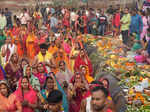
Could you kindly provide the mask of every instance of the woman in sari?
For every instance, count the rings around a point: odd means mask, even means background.
[[[65,62],[64,61],[60,61],[59,64],[59,72],[57,72],[56,77],[56,79],[60,82],[61,86],[64,86],[64,83],[68,83],[69,84],[73,76],[72,72],[68,69]]]
[[[39,91],[40,91],[40,84],[39,79],[32,74],[32,67],[30,65],[26,65],[24,68],[24,76],[27,76],[31,85],[34,90]]]
[[[64,40],[63,45],[64,50],[68,57],[69,53],[70,54],[72,46],[72,41],[70,37],[66,42]]]
[[[24,58],[22,58],[19,63],[19,67],[18,74],[22,74],[23,76],[23,70],[26,65],[29,65],[29,63],[28,59]]]
[[[77,57],[79,53],[81,48],[79,43],[77,41],[74,45],[74,46],[71,51],[70,58],[71,70],[73,74],[74,72],[74,68],[75,60]]]
[[[20,35],[21,41],[22,39],[22,44],[24,55],[25,57],[27,54],[26,41],[28,37],[27,31],[26,27],[21,27]]]
[[[14,73],[10,65],[11,64],[7,64],[5,68],[6,74],[6,78],[10,89],[13,93],[16,89],[16,85],[17,87],[16,83],[17,81],[16,74],[14,74]]]
[[[70,104],[69,105],[69,112],[79,112],[80,108],[81,102],[85,97],[86,94],[89,89],[89,88],[88,84],[86,80],[81,74],[77,72],[75,76],[72,78],[71,83],[72,81],[72,85],[71,89],[69,86],[68,93],[68,99]]]
[[[70,112],[68,110],[68,106],[67,97],[63,89],[60,85],[58,81],[57,81],[54,73],[52,72],[50,73],[49,74],[49,75],[46,79],[45,83],[44,88],[41,92],[40,99],[42,105],[43,103],[42,109],[44,109],[44,105],[46,104],[49,93],[56,89],[60,90],[63,94],[63,108],[64,112]]]
[[[6,63],[5,70],[8,71],[13,71],[11,73],[13,78],[17,78],[15,79],[19,80],[19,78],[23,75],[18,72],[18,71],[20,67],[19,64],[19,58],[17,54],[15,53],[11,56],[10,61],[7,65]]]
[[[89,66],[81,65],[80,69],[83,76],[84,76],[88,83],[92,83],[90,82],[94,81],[94,78],[90,76],[89,70],[88,67]]]
[[[7,80],[11,90],[14,92],[15,91],[17,86],[17,82],[19,79],[19,78],[23,76],[23,74],[19,72],[19,68],[20,68],[19,64],[19,60],[17,54],[15,54],[17,53],[13,54],[11,58],[9,63],[7,64],[6,64],[5,68]]]
[[[35,45],[34,41],[35,43],[36,38],[33,32],[31,31],[30,31],[27,38],[26,43],[27,53],[27,57],[31,60],[33,60],[36,55]]]
[[[15,94],[11,94],[10,96],[10,93],[8,85],[6,81],[2,80],[1,82],[0,80],[0,112],[17,112],[15,111],[20,112],[22,112],[22,107],[20,102],[17,98]]]
[[[17,47],[17,53],[19,57],[23,57],[24,54],[23,49],[23,43],[21,39],[20,34],[18,38],[18,36],[16,37],[14,42]]]
[[[38,73],[34,75],[39,79],[39,80],[41,87],[42,89],[44,85],[44,83],[45,82],[47,75],[48,77],[48,72],[46,66],[42,63],[40,63],[37,65],[37,69]]]
[[[21,103],[23,108],[23,111],[21,112],[34,112],[34,108],[35,110],[37,106],[37,95],[36,90],[35,92],[30,84],[28,77],[24,76],[26,77],[22,77],[19,81],[18,88],[15,92],[14,94],[16,95],[18,99]]]
[[[87,55],[84,49],[81,49],[79,54],[75,61],[75,66],[74,67],[75,71],[80,71],[81,64],[82,65],[88,66],[90,76],[91,74],[92,76],[93,71],[92,64]]]

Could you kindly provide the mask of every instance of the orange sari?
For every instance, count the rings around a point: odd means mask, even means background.
[[[48,52],[52,54],[53,55],[56,51],[57,53],[58,49],[55,45],[54,47],[50,46],[48,49]]]
[[[33,34],[35,33],[29,33],[29,34],[26,41],[27,55],[27,57],[31,60],[33,60],[35,55],[36,55],[35,44],[34,43],[36,39],[35,35]]]
[[[85,77],[89,84],[90,83],[95,80],[94,79],[94,78],[90,76],[90,75],[89,71],[88,66],[84,66],[86,67],[86,71],[87,71],[85,75]]]
[[[19,57],[23,57],[24,54],[23,49],[23,44],[21,40],[20,41],[19,37],[16,37],[15,41],[16,41],[17,48],[17,52]]]

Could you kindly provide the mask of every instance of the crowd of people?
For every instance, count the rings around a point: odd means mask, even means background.
[[[78,9],[61,7],[37,7],[34,9],[29,9],[25,8],[18,14],[14,15],[8,8],[0,10],[0,40],[1,56],[0,60],[1,64],[0,69],[0,112],[35,112],[33,111],[42,112],[125,112],[125,108],[117,110],[117,109],[113,101],[109,86],[109,80],[101,78],[94,79],[95,74],[94,73],[91,60],[90,60],[86,51],[84,42],[85,34],[91,34],[100,38],[113,30],[113,39],[118,38],[122,33],[123,47],[129,50],[133,50],[134,52],[139,53],[146,58],[148,62],[150,52],[150,43],[149,39],[150,35],[150,17],[148,11],[139,11],[135,9],[130,10],[126,8],[122,11],[118,8],[114,10],[110,9],[106,11],[100,9],[86,8],[82,7]],[[129,43],[133,43],[132,49]],[[146,42],[148,47],[145,49]]]

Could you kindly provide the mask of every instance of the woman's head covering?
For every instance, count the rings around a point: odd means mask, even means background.
[[[30,72],[32,77],[32,69],[29,65],[25,65],[24,69],[23,70],[23,76],[27,76],[26,71],[27,67],[30,67]]]
[[[32,74],[32,68],[28,65],[27,64],[24,68],[23,73],[24,76],[27,76],[26,71],[27,67],[30,67],[30,74],[31,76],[29,80],[32,87],[36,90],[40,91],[40,84],[39,79]]]
[[[46,67],[45,64],[42,63],[42,62],[38,63],[38,65],[41,64],[43,65],[43,67],[46,74],[48,74],[48,71]],[[38,71],[38,72],[40,72]],[[37,69],[38,70],[38,69]]]
[[[22,58],[20,62],[20,67],[23,71],[24,68],[22,68],[22,62],[25,61],[26,61],[28,65],[29,63],[28,59],[24,58]]]
[[[24,100],[24,97],[21,83],[22,83],[23,78],[28,78],[24,76],[25,77],[20,78],[18,82],[18,88],[15,92],[14,94],[22,101]],[[29,90],[33,90],[33,89],[31,85],[29,81]]]
[[[50,72],[46,78],[45,82],[43,87],[44,87],[45,90],[47,86],[47,80],[50,79],[54,81],[54,89],[57,89],[58,84],[57,83],[55,76],[56,75],[52,72]],[[52,77],[52,75],[53,75],[53,76]]]
[[[89,71],[89,69],[87,65],[80,65],[80,66],[81,71],[83,67],[84,68],[86,69],[86,74],[90,74]]]

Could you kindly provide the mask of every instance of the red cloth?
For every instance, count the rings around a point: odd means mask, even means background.
[[[111,109],[107,109],[107,112],[112,112],[112,110]]]
[[[20,32],[20,28],[18,27],[13,27],[12,32],[13,36],[18,36],[19,32]]]
[[[87,21],[88,19],[86,15],[83,16],[84,23],[86,26],[84,28],[84,33],[87,34],[88,33],[87,26]]]
[[[74,68],[76,71],[80,70],[81,65],[89,66],[88,67],[90,75],[92,75],[93,71],[92,64],[87,55],[86,57],[88,64],[86,64],[84,60],[80,57],[80,54],[79,54],[75,61],[75,65]]]
[[[115,16],[112,21],[112,25],[116,26],[117,27],[121,26],[120,25],[120,13],[116,13]]]
[[[83,99],[82,93],[81,89],[77,88],[76,91],[76,96],[74,98],[74,103],[70,103],[69,106],[69,112],[79,112],[80,110],[81,102]]]
[[[0,71],[0,80],[4,80],[4,75],[1,69]]]

